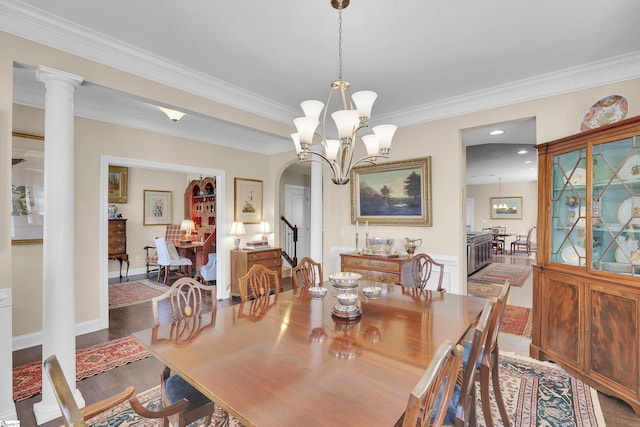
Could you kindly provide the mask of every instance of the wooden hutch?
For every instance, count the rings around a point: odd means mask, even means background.
[[[184,218],[193,220],[196,226],[196,230],[200,233],[210,234],[215,233],[216,223],[216,179],[211,177],[207,177],[197,180],[193,180],[187,187],[185,191],[184,214]]]
[[[539,159],[537,264],[533,268],[533,329],[530,355],[535,358],[555,361],[573,375],[605,393],[616,396],[629,403],[636,413],[640,413],[640,116],[537,146]]]

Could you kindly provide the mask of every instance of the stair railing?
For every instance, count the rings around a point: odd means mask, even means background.
[[[291,267],[297,266],[297,253],[298,231],[298,227],[294,225],[283,216],[281,216],[281,221],[284,225],[284,238],[283,251],[282,255],[285,259],[289,263]]]

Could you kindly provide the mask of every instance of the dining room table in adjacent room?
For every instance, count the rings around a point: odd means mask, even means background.
[[[421,377],[440,344],[445,340],[460,341],[481,313],[486,299],[397,285],[361,281],[356,288],[358,315],[336,315],[337,292],[328,281],[322,285],[329,289],[325,297],[313,297],[306,288],[290,290],[240,304],[218,308],[201,323],[209,325],[180,346],[157,337],[170,336],[172,325],[167,324],[133,334],[154,356],[181,376],[245,426],[280,426],[372,425],[394,425],[404,413],[410,391]],[[372,297],[362,289],[378,286],[382,292]]]

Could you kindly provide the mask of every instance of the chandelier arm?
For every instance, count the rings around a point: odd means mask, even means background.
[[[306,159],[300,160],[297,162],[312,162],[323,163],[329,167],[333,176],[337,176],[336,166],[335,163],[328,159],[327,157],[320,153],[313,151],[306,151],[305,155],[306,154],[312,154],[317,156],[321,158],[323,160],[317,159],[308,158]]]
[[[376,164],[376,160],[380,158],[384,159],[388,159],[391,157],[384,155],[377,155],[373,156],[367,156],[360,159],[356,161],[353,165],[353,167],[355,167],[361,163],[365,163]]]

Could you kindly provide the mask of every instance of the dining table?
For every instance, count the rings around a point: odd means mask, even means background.
[[[404,413],[410,392],[424,373],[439,345],[446,340],[460,342],[481,312],[486,299],[399,285],[360,281],[355,291],[358,296],[356,314],[337,311],[337,292],[329,281],[322,284],[329,289],[324,298],[311,295],[306,288],[293,289],[235,305],[216,308],[197,324],[206,325],[178,343],[158,337],[170,337],[177,327],[169,323],[132,334],[150,353],[212,400],[218,408],[233,416],[246,426],[297,426],[360,425],[393,426]],[[379,287],[380,295],[368,298],[362,290],[362,288]]]

